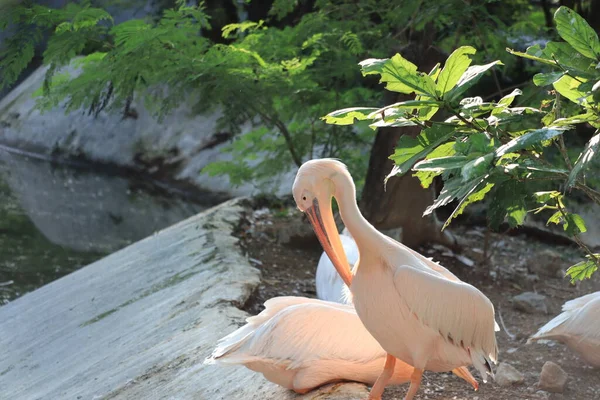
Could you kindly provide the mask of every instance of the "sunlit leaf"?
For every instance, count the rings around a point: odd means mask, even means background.
[[[571,188],[575,183],[578,175],[590,162],[593,158],[598,152],[600,148],[600,133],[596,133],[587,143],[584,149],[580,154],[571,171],[567,180],[567,188]]]
[[[529,132],[510,141],[496,150],[496,157],[499,157],[507,153],[515,152],[520,150],[553,138],[561,134],[571,127],[565,126],[567,127],[546,127]]]
[[[567,7],[561,5],[554,14],[554,19],[558,33],[562,38],[581,54],[591,59],[595,59],[600,60],[600,42],[597,34],[593,28],[591,28],[587,21],[575,12]]]
[[[378,110],[377,108],[359,107],[352,108],[348,108],[334,111],[321,118],[328,124],[341,125],[350,125],[354,124],[355,120],[363,120],[368,119],[368,116],[374,111]]]
[[[478,82],[481,77],[491,68],[496,65],[502,65],[501,61],[498,60],[485,65],[478,65],[470,66],[462,75],[454,88],[450,90],[444,98],[450,101],[456,100],[458,97]]]
[[[565,72],[559,71],[561,72],[539,73],[533,76],[533,83],[537,86],[546,86],[552,84],[561,78],[565,75]]]
[[[470,46],[463,46],[456,49],[448,58],[438,78],[436,86],[437,91],[442,95],[443,95],[456,86],[462,76],[471,64],[472,60],[470,56],[476,53],[476,49]]]
[[[592,275],[598,268],[598,261],[600,258],[600,254],[594,254],[593,258],[588,255],[587,257],[588,259],[580,262],[572,266],[567,269],[566,273],[571,279],[572,284],[585,279],[589,279]]]

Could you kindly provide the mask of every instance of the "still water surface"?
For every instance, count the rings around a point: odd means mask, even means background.
[[[87,169],[75,169],[8,153],[0,148],[0,306],[24,294],[65,275],[129,244],[201,211],[209,206],[165,191],[145,182],[97,172]]]

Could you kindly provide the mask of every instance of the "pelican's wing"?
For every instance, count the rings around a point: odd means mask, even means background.
[[[205,360],[205,363],[214,363],[214,361],[230,352],[235,351],[260,325],[265,323],[281,310],[294,305],[314,302],[318,302],[319,300],[302,297],[292,296],[282,296],[269,299],[264,304],[265,308],[262,312],[255,316],[248,317],[246,320],[247,324],[241,327],[229,334],[219,340],[216,347],[210,357]]]
[[[385,356],[385,352],[364,327],[352,306],[315,300],[314,302],[294,305],[281,310],[270,319],[259,326],[233,350],[217,361],[228,363],[240,364],[249,362],[270,360],[276,363],[286,363],[288,369],[296,368],[316,360],[330,360],[367,361]]]
[[[570,335],[584,339],[596,339],[600,340],[600,297],[596,297],[589,301],[568,319],[562,326],[562,330]]]
[[[600,292],[594,292],[571,300],[564,303],[562,307],[562,311],[572,311],[583,307],[591,301],[596,299],[600,299]]]
[[[490,300],[476,288],[464,282],[449,280],[441,274],[432,270],[419,269],[406,265],[393,267],[394,275],[394,283],[398,294],[418,320],[435,331],[440,333],[444,338],[458,345],[469,349],[474,366],[481,372],[484,367],[491,374],[491,369],[487,363],[488,358],[495,362],[497,358],[497,347],[495,333],[494,307]],[[481,373],[485,380],[485,372]]]
[[[554,339],[559,338],[565,334],[570,336],[595,337],[600,338],[600,292],[596,292],[566,302],[562,308],[563,312],[558,315],[540,328],[529,340],[550,339]]]

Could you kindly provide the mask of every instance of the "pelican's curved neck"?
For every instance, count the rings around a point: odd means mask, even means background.
[[[332,178],[335,186],[335,190],[334,197],[338,203],[340,215],[346,227],[354,239],[359,250],[369,248],[376,243],[378,238],[381,234],[364,218],[359,209],[356,199],[356,189],[351,177],[340,174]]]

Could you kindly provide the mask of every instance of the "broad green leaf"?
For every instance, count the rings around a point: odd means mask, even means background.
[[[597,153],[600,148],[600,133],[598,133],[590,139],[576,161],[570,174],[567,180],[567,188],[571,188],[575,184],[577,176],[589,163]]]
[[[484,182],[483,188],[481,184],[475,187],[460,201],[458,205],[445,222],[442,229],[444,229],[450,224],[451,220],[462,214],[468,205],[484,199],[485,195],[494,187],[494,183],[488,182]]]
[[[472,160],[467,163],[462,167],[461,174],[463,181],[468,181],[486,174],[491,165],[491,163],[494,158],[494,153],[490,153],[483,156],[478,157]]]
[[[439,107],[442,103],[437,101],[431,100],[410,100],[408,101],[398,102],[379,109],[375,109],[372,113],[368,118],[373,119],[382,113],[385,113],[387,117],[388,110],[394,110],[392,109],[400,110],[404,110],[411,113],[416,109],[420,109],[430,107]]]
[[[504,220],[506,219],[510,227],[515,227],[522,224],[527,213],[527,209],[525,201],[527,194],[526,183],[511,179],[504,182],[496,184],[491,195],[492,200],[489,205],[487,214],[490,224],[493,229],[497,229]]]
[[[434,81],[436,81],[441,71],[440,68],[441,64],[439,63],[437,63],[428,74]]]
[[[594,272],[598,269],[598,263],[600,258],[600,254],[594,254],[593,257],[586,256],[588,259],[580,262],[574,265],[567,269],[566,273],[571,279],[572,284],[576,283],[576,281],[590,278]]]
[[[436,97],[435,83],[431,77],[424,73],[417,71],[417,66],[404,58],[400,54],[396,54],[391,58],[385,61],[372,59],[363,61],[361,64],[363,75],[374,74],[381,74],[380,83],[386,83],[386,89],[391,91],[408,94],[414,93],[434,98]]]
[[[379,59],[371,58],[362,61],[358,64],[360,65],[363,76],[374,74],[382,74],[383,66],[391,59]]]
[[[413,169],[419,171],[425,171],[442,172],[446,170],[452,169],[461,168],[470,160],[465,156],[447,156],[445,157],[441,157],[430,159],[426,159],[419,162],[414,165]]]
[[[478,82],[485,72],[486,72],[491,68],[496,65],[502,65],[501,61],[498,60],[485,65],[478,65],[470,66],[462,75],[454,88],[449,91],[444,95],[444,99],[451,101],[455,100],[466,91]]]
[[[591,59],[600,60],[600,42],[597,33],[590,26],[585,19],[572,10],[567,7],[561,5],[554,14],[554,19],[558,32],[561,37],[581,54]]]
[[[516,97],[522,94],[522,91],[519,89],[514,89],[511,93],[501,98],[498,102],[495,109],[492,110],[491,115],[495,115],[499,113],[503,110],[509,107],[513,102]]]
[[[408,119],[400,117],[401,118],[379,119],[373,123],[368,126],[374,130],[378,128],[387,127],[399,127],[416,126],[416,123]]]
[[[476,49],[470,46],[462,46],[455,50],[448,58],[438,78],[436,86],[437,92],[443,95],[454,87],[472,62],[472,58],[469,56],[476,53]]]
[[[477,132],[469,135],[465,138],[455,142],[454,147],[457,152],[464,155],[470,155],[480,153],[488,153],[494,149],[494,145],[492,139],[490,139],[486,133],[482,132]]]
[[[589,102],[587,92],[580,91],[579,87],[582,83],[581,81],[567,75],[565,75],[560,79],[553,84],[554,89],[568,99],[575,103],[580,105],[587,106]]]
[[[563,196],[561,192],[555,191],[541,191],[533,193],[533,196],[536,202],[541,203],[546,203],[550,201],[551,200],[558,199],[562,199]]]
[[[583,74],[590,75],[590,71],[593,63],[589,58],[585,57],[579,53],[570,45],[564,42],[549,42],[543,50],[539,44],[528,47],[525,53],[507,49],[508,52],[514,55],[529,59],[557,67],[557,61],[562,67],[562,69],[569,69],[572,74],[574,70],[577,75]]]
[[[571,116],[572,117],[562,118],[558,119],[552,122],[552,125],[557,126],[561,126],[578,124],[583,123],[591,123],[600,119],[598,116],[591,111],[585,112],[587,113]]]
[[[443,188],[433,204],[428,207],[423,214],[423,216],[429,215],[436,209],[446,205],[455,199],[461,199],[470,193],[485,180],[481,177],[468,182],[462,182],[459,176],[445,181]]]
[[[395,152],[389,157],[396,164],[390,173],[386,178],[386,180],[398,174],[403,174],[410,170],[415,163],[426,156],[436,148],[447,141],[454,133],[455,126],[437,124],[424,130],[415,138],[405,135],[401,137],[397,144]]]
[[[355,120],[362,120],[369,119],[369,115],[378,109],[377,108],[359,107],[352,108],[348,108],[334,111],[321,118],[323,120],[328,124],[341,125],[350,125],[354,124]]]
[[[535,85],[540,87],[545,86],[552,84],[564,76],[566,72],[559,71],[561,72],[539,73],[533,76],[533,82]]]
[[[426,156],[426,159],[431,159],[443,157],[453,156],[455,153],[454,146],[454,142],[447,142],[437,147]],[[442,172],[423,171],[419,171],[412,175],[415,176],[420,180],[422,188],[428,188],[431,184],[436,176],[440,175]]]
[[[566,130],[571,128],[567,126],[561,127],[546,127],[529,132],[510,141],[497,149],[495,153],[496,157],[500,157],[505,154],[518,151],[526,148],[532,145],[537,144],[543,141],[549,140],[563,133]]]
[[[563,227],[567,234],[571,236],[577,235],[581,233],[585,233],[587,230],[585,223],[582,217],[577,214],[573,213],[566,213],[566,221]]]

